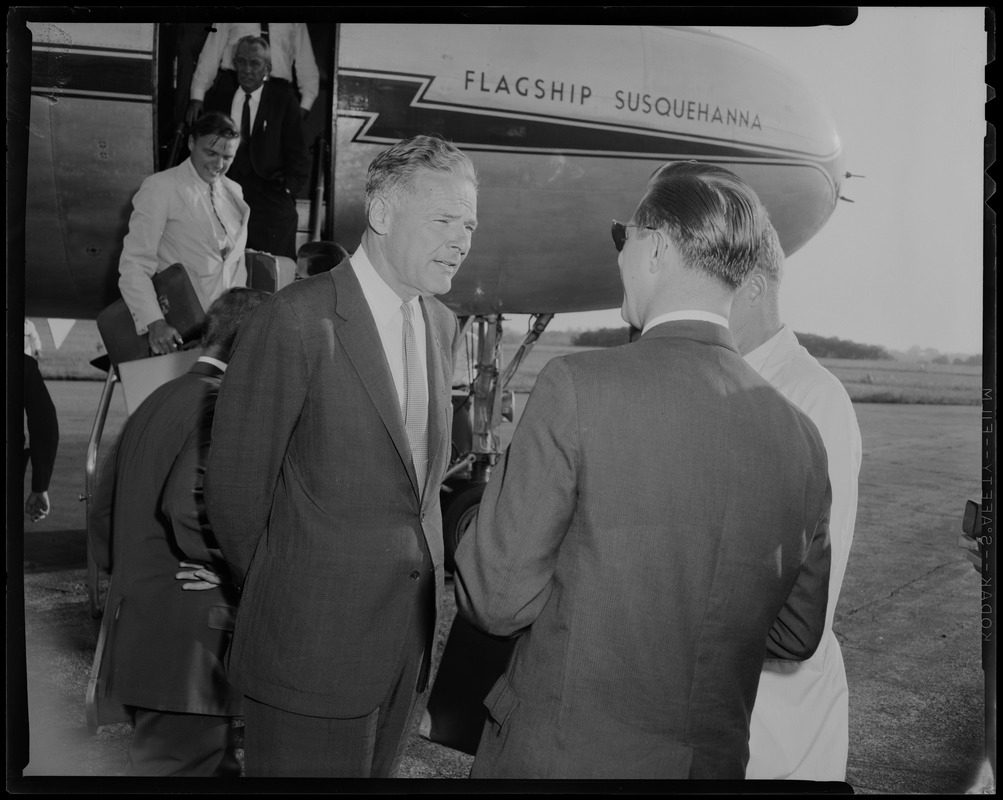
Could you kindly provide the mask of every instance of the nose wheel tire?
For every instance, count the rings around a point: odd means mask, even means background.
[[[479,483],[467,487],[458,493],[447,505],[443,514],[444,561],[446,571],[453,573],[455,566],[454,556],[461,539],[476,518],[480,503],[486,484]]]

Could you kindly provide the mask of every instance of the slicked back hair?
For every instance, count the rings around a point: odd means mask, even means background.
[[[220,112],[209,112],[200,116],[192,126],[189,133],[196,140],[204,136],[215,136],[227,140],[235,139],[240,137],[240,132],[233,120],[230,116]]]
[[[219,347],[225,355],[224,361],[228,361],[236,335],[241,325],[254,308],[261,304],[270,294],[260,290],[243,287],[234,287],[221,294],[210,306],[206,313],[202,342],[202,348]]]
[[[419,135],[402,141],[377,155],[368,168],[365,190],[365,208],[367,215],[373,199],[379,195],[396,204],[403,195],[413,190],[417,175],[424,169],[447,174],[470,181],[476,191],[477,177],[470,158],[451,143],[436,135]]]
[[[635,222],[642,226],[666,230],[687,267],[716,278],[730,288],[736,289],[758,264],[765,228],[770,224],[767,212],[752,189],[735,174],[723,168],[707,164],[687,161],[669,163],[656,170],[649,181],[646,193],[635,214]]]
[[[761,249],[757,267],[772,284],[779,285],[782,281],[785,256],[777,233],[771,222],[767,224],[762,236]]]

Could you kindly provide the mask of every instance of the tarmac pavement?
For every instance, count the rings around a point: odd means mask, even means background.
[[[847,781],[857,794],[932,794],[995,793],[995,779],[985,768],[985,677],[981,664],[980,578],[956,546],[966,499],[979,497],[979,407],[900,408],[865,405],[857,406],[865,446],[857,530],[834,627],[840,639],[850,688],[850,751]],[[63,435],[52,495],[60,513],[28,530],[25,541],[25,619],[32,760],[22,778],[8,769],[8,791],[89,792],[91,778],[123,775],[131,731],[126,723],[88,731],[84,699],[98,627],[88,612],[82,503],[77,503],[89,422],[83,414],[85,432],[75,440],[60,408]],[[473,757],[413,734],[400,775],[415,780],[397,785],[390,791],[422,792],[445,782],[445,792],[478,788],[462,781],[441,780],[467,777]],[[909,422],[909,413],[929,435],[905,437],[895,426]],[[439,633],[440,656],[453,612],[452,598]],[[100,782],[102,792],[124,790],[128,784]],[[179,791],[182,785],[173,783],[151,791]],[[59,409],[63,386],[51,387]],[[185,787],[185,791],[212,791],[211,786]]]

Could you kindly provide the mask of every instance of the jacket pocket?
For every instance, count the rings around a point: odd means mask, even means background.
[[[484,700],[484,704],[494,724],[500,729],[519,705],[520,699],[508,681],[507,676],[503,674],[496,682]]]

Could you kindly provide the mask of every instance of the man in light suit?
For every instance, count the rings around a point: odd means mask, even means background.
[[[766,659],[751,720],[747,778],[845,781],[849,742],[848,686],[840,646],[831,628],[853,538],[858,492],[858,478],[862,455],[861,435],[851,400],[841,382],[800,345],[794,332],[781,321],[779,301],[784,255],[772,225],[766,232],[761,260],[739,289],[729,319],[737,347],[751,366],[814,421],[826,448],[832,495],[830,524],[831,558],[828,606],[824,636],[814,655],[801,663]]]
[[[187,373],[159,387],[131,414],[105,462],[89,510],[88,530],[97,563],[112,573],[95,660],[100,668],[94,694],[100,719],[130,718],[134,725],[127,774],[141,776],[238,777],[240,773],[232,735],[232,717],[241,715],[241,694],[227,683],[223,664],[238,596],[230,583],[202,503],[201,486],[216,398],[236,332],[247,315],[266,297],[261,291],[240,287],[225,292],[208,308],[201,356]]]
[[[624,290],[623,319],[644,332],[638,341],[618,347],[555,358],[541,371],[506,455],[486,489],[476,522],[456,551],[455,589],[460,613],[489,634],[519,637],[508,667],[485,698],[488,714],[471,777],[554,778],[743,778],[748,754],[748,725],[764,656],[795,660],[810,657],[824,629],[829,553],[827,526],[829,493],[824,447],[813,424],[742,361],[727,327],[734,291],[755,264],[767,215],[751,189],[723,168],[686,162],[667,164],[655,172],[630,223],[613,226]]]
[[[183,345],[182,337],[164,318],[151,279],[153,275],[176,263],[183,263],[204,310],[228,288],[246,285],[247,275],[244,260],[250,210],[244,200],[240,186],[225,176],[240,146],[239,132],[232,120],[224,114],[205,114],[193,127],[188,143],[192,155],[182,164],[155,174],[145,179],[133,200],[133,210],[119,265],[121,295],[131,312],[138,334],[147,333],[153,354],[169,353]]]
[[[260,37],[246,36],[238,41],[234,58],[238,85],[234,91],[214,93],[207,101],[206,108],[228,114],[240,123],[242,142],[228,175],[241,186],[244,198],[251,210],[247,248],[295,259],[298,222],[296,197],[309,178],[310,165],[300,116],[292,90],[286,85],[266,79],[271,71],[271,52],[268,44]]]
[[[443,584],[443,551],[439,490],[450,450],[452,354],[459,338],[457,318],[432,296],[445,292],[469,249],[476,222],[476,177],[468,157],[438,137],[416,136],[380,153],[369,167],[365,195],[367,226],[357,251],[331,271],[289,285],[262,305],[242,330],[220,394],[206,479],[207,510],[224,556],[243,593],[227,662],[229,679],[245,693],[245,769],[248,776],[388,777],[395,771],[420,695],[427,687]]]

